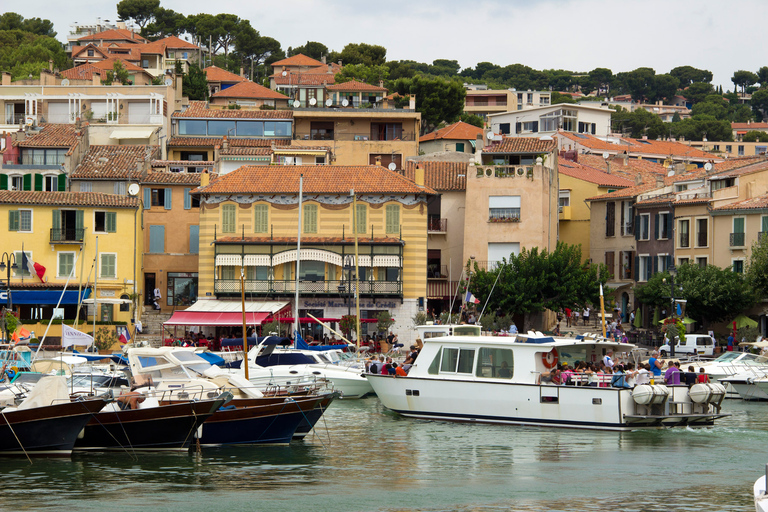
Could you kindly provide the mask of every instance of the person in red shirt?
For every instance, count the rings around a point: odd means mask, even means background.
[[[698,376],[697,381],[699,383],[709,383],[709,377],[704,368],[700,368],[700,372]]]
[[[566,321],[566,327],[570,327],[571,325],[571,316],[572,312],[570,308],[565,308],[564,310]]]
[[[408,375],[407,374],[401,365],[397,365],[396,363],[392,363],[395,368],[395,376],[403,377]]]

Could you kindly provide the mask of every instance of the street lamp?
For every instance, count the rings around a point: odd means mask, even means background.
[[[675,291],[676,291],[674,279],[676,274],[676,269],[674,266],[670,266],[667,270],[670,275],[669,283],[670,287],[670,297],[671,304],[670,317],[674,319],[676,311],[675,303],[677,299],[682,298],[675,295]],[[674,339],[670,339],[670,357],[675,357],[675,343]],[[667,285],[667,279],[663,278],[663,283]],[[678,285],[679,290],[682,291],[682,286]]]
[[[5,319],[7,310],[12,310],[12,300],[10,288],[10,278],[11,270],[17,271],[18,267],[14,253],[10,253],[4,252],[0,258],[0,272],[7,271],[6,290],[7,302],[7,306],[2,309],[2,326],[5,333],[5,340],[7,344],[10,338]]]

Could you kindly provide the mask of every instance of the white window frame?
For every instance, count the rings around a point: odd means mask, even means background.
[[[559,194],[558,203],[559,207],[566,206],[570,206],[570,199],[571,191],[569,190],[559,190]],[[567,203],[568,204],[563,204],[563,199],[565,199]]]
[[[34,233],[34,211],[31,209],[19,209],[19,227],[18,232],[23,233]],[[23,215],[25,212],[29,214],[29,229],[23,229]]]
[[[668,217],[672,215],[671,211],[658,212],[659,218],[659,236],[658,240],[668,240],[671,234],[667,232],[665,237],[663,231],[668,224]]]
[[[709,263],[708,259],[709,261],[708,255],[696,255],[698,256],[694,256],[692,263],[698,266],[700,265],[700,264],[699,260],[702,259],[706,260],[707,266]]]
[[[23,174],[10,174],[8,178],[8,190],[23,191]],[[17,188],[14,184],[14,180],[19,180],[19,187]]]
[[[692,239],[691,225],[692,223],[690,218],[678,218],[677,221],[675,241],[675,247],[679,249],[690,249],[692,246]],[[684,246],[680,245],[680,236],[682,232],[681,226],[683,222],[688,222],[688,245]]]
[[[13,272],[13,277],[29,277],[33,275],[28,268],[23,267],[22,250],[17,251],[13,251],[14,258],[17,265],[17,270]],[[25,250],[23,252],[27,254],[27,258],[32,261],[34,261],[32,258],[32,252]]]
[[[113,279],[111,280],[117,279],[117,263],[118,265],[117,257],[117,253],[109,252],[99,252],[99,279],[108,279],[106,280]],[[114,262],[115,260],[114,269],[114,275],[110,276],[104,275],[103,270],[103,262],[104,256],[114,256]]]
[[[677,261],[677,265],[679,266],[684,264],[686,263],[690,264],[691,262],[691,258],[689,257],[683,256],[685,257],[679,257]]]
[[[701,216],[694,218],[695,232],[695,244],[692,244],[692,247],[697,248],[705,248],[709,247],[709,243],[710,239],[709,232],[711,223],[710,221],[711,217],[705,217]],[[699,237],[699,220],[707,220],[707,245],[702,246],[698,245]],[[693,228],[691,231],[693,232]]]
[[[659,272],[663,272],[667,270],[668,270],[667,265],[667,260],[669,255],[666,253],[660,253],[656,255],[657,263],[657,271]]]
[[[80,184],[80,192],[92,192],[92,189],[93,183],[89,181],[81,181]]]
[[[638,257],[638,282],[648,282],[650,272],[652,272],[652,260],[650,254],[639,254]]]
[[[638,241],[648,241],[651,239],[650,220],[650,213],[639,214],[639,219],[638,226],[635,228],[638,229]],[[643,238],[642,235],[642,229],[644,218],[647,228],[647,237]]]
[[[93,233],[96,234],[105,234],[107,233],[106,228],[106,217],[107,211],[105,210],[94,210],[93,212],[93,216],[92,220],[93,224]],[[104,230],[102,231],[97,231],[97,223],[95,218],[97,213],[100,213],[104,215],[104,223],[103,221]]]
[[[741,257],[737,258],[732,258],[731,261],[731,265],[733,269],[733,267],[735,262],[741,262],[742,264],[742,269],[740,273],[744,274],[746,267],[745,262],[745,258]],[[735,269],[732,270],[735,272]]]
[[[44,191],[58,191],[58,174],[43,174],[43,187]],[[52,179],[54,183],[52,188],[50,189],[48,180],[50,180]]]
[[[60,275],[61,263],[61,259],[62,255],[67,255],[71,254],[73,258],[73,268],[75,268],[75,274],[72,276],[77,278],[75,265],[76,261],[76,255],[75,251],[57,251],[56,270],[57,278],[61,278],[65,279],[69,277],[69,274],[65,275]]]

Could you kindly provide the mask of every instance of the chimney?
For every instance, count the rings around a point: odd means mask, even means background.
[[[200,177],[201,178],[200,187],[204,187],[209,185],[210,181],[210,176],[208,170],[204,170]]]
[[[240,68],[240,77],[244,78],[245,77],[244,73],[244,69],[242,65]]]
[[[226,150],[227,149],[229,148],[229,145],[227,136],[224,136],[222,140],[221,148]]]
[[[50,59],[48,61],[48,68],[50,72],[53,72],[53,61],[54,60]]]
[[[635,176],[635,186],[640,185],[644,182],[643,181],[641,173],[637,172]]]
[[[410,94],[409,97],[409,109],[411,110],[415,110],[416,108],[416,101],[415,94]]]
[[[622,154],[623,164],[624,167],[627,167],[629,158],[627,153],[626,152]]]
[[[12,81],[12,75],[8,72],[2,72],[2,86],[4,86],[11,85]]]
[[[425,172],[423,168],[419,165],[417,165],[415,171],[414,182],[419,186],[425,186]]]
[[[92,77],[92,85],[101,85],[101,77],[100,73],[97,72],[93,72]]]
[[[341,68],[343,66],[342,61],[343,60],[339,59],[338,64]]]
[[[381,156],[376,156],[375,161],[375,165],[381,167],[382,165],[382,160]]]
[[[664,177],[660,175],[657,174],[655,177],[656,181],[656,187],[658,187],[660,188],[664,186]]]
[[[384,82],[383,80],[379,80],[379,86],[380,88],[384,88]]]
[[[328,63],[325,61],[327,60],[325,55],[322,55],[321,58],[321,62],[324,64]]]
[[[332,73],[333,72],[332,67],[331,63],[330,65],[329,63],[327,66],[328,70],[328,73]]]

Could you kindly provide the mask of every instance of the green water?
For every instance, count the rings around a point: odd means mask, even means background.
[[[241,447],[204,450],[201,455],[95,454],[74,455],[71,460],[0,460],[3,490],[0,496],[1,510],[54,510],[261,511],[394,511],[405,510],[486,512],[508,510],[531,511],[725,511],[752,510],[752,486],[768,461],[768,403],[726,402],[725,409],[734,415],[708,430],[681,429],[620,433],[443,423],[404,419],[384,409],[375,397],[356,401],[334,402],[319,435],[287,447]]]

